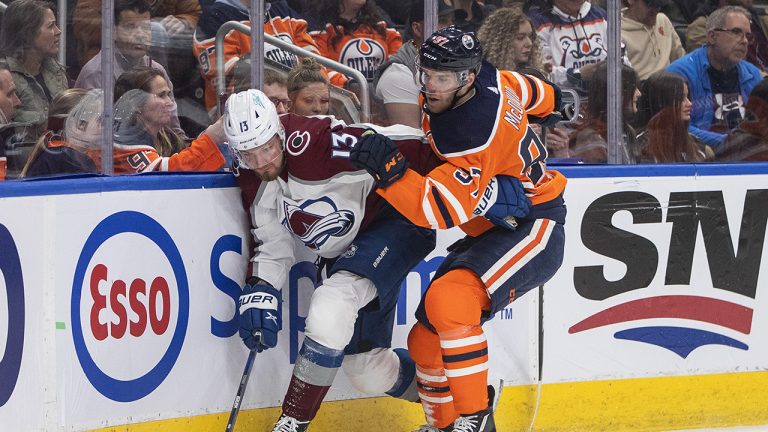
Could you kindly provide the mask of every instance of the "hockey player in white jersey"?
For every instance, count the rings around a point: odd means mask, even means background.
[[[431,230],[417,227],[406,220],[373,191],[375,181],[364,171],[351,165],[348,158],[350,148],[371,125],[345,125],[332,117],[304,117],[288,114],[279,117],[272,102],[259,90],[250,90],[230,96],[225,109],[225,131],[239,165],[238,181],[243,192],[244,204],[249,208],[255,245],[240,302],[240,334],[249,349],[263,350],[275,346],[281,325],[281,288],[294,261],[292,236],[297,237],[320,257],[327,277],[312,295],[306,322],[305,336],[282,407],[283,411],[272,431],[281,432],[305,431],[316,414],[339,368],[343,368],[351,383],[360,391],[370,394],[386,394],[416,402],[415,367],[406,350],[391,348],[394,313],[401,283],[410,270],[435,247],[435,233]],[[428,170],[440,163],[433,155],[420,130],[407,127],[376,128],[392,137],[417,171]],[[260,341],[253,336],[254,331],[262,332]]]

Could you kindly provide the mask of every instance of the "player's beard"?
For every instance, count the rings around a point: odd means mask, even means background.
[[[279,161],[272,162],[268,164],[265,171],[261,172],[257,171],[257,173],[261,179],[263,181],[267,182],[276,180],[281,174],[283,170],[285,163],[285,158],[283,154],[279,159]]]

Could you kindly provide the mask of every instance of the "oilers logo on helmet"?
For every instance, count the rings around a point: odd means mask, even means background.
[[[359,71],[369,80],[373,79],[374,73],[378,67],[387,57],[386,51],[380,43],[372,39],[366,38],[351,39],[340,51],[339,62]]]
[[[470,50],[475,47],[475,43],[473,37],[467,34],[463,35],[461,40],[462,44],[466,49]]]
[[[312,250],[318,250],[327,242],[330,237],[342,237],[353,227],[355,219],[354,213],[348,210],[338,210],[335,204],[331,199],[325,197],[318,200],[307,200],[296,206],[284,201],[284,210],[285,218],[282,224]]]

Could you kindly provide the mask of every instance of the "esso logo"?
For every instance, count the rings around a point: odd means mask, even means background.
[[[163,335],[168,329],[171,311],[171,297],[168,283],[164,277],[158,276],[151,283],[148,289],[146,281],[140,278],[134,279],[128,284],[120,279],[113,280],[107,294],[100,291],[101,282],[107,282],[109,269],[103,264],[98,264],[92,269],[90,280],[90,292],[93,304],[90,310],[90,326],[92,334],[96,340],[102,341],[110,337],[117,339],[123,338],[128,330],[130,336],[141,337],[147,329],[149,321],[151,331],[156,335]],[[101,321],[102,312],[110,310],[117,317],[117,322],[106,323]],[[135,321],[129,318],[129,312],[136,316]],[[121,299],[128,299],[128,307]]]
[[[15,242],[8,229],[0,223],[0,365],[0,408],[10,399],[18,380],[21,366],[24,339],[25,317],[25,308],[23,280],[20,259]],[[7,316],[7,322],[2,318]]]
[[[74,346],[84,373],[96,390],[109,399],[122,402],[135,401],[149,394],[159,386],[169,374],[179,356],[185,337],[189,315],[189,288],[185,268],[179,251],[170,235],[158,222],[145,214],[133,211],[123,211],[109,216],[97,225],[86,241],[77,263],[72,287],[71,320]]]

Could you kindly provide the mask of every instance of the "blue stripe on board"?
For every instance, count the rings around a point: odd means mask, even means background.
[[[166,172],[131,175],[110,176],[86,175],[59,177],[40,179],[16,180],[0,182],[0,198],[11,197],[77,194],[135,190],[169,190],[237,187],[236,181],[232,173]],[[675,164],[641,165],[600,165],[565,163],[549,163],[548,167],[562,172],[566,177],[573,178],[647,177],[682,176],[707,176],[768,174],[768,163],[758,162],[739,163]]]
[[[168,173],[164,172],[132,175],[109,176],[87,175],[56,177],[41,179],[16,180],[0,182],[0,198],[9,197],[79,194],[135,190],[169,190],[237,187],[235,177],[230,173],[220,173],[180,172]]]
[[[562,164],[549,162],[546,167],[562,172],[567,178],[595,178],[618,177],[657,177],[680,176],[702,176],[735,175],[768,174],[768,163],[760,162],[728,163],[678,164],[617,165],[582,164],[568,163]]]

